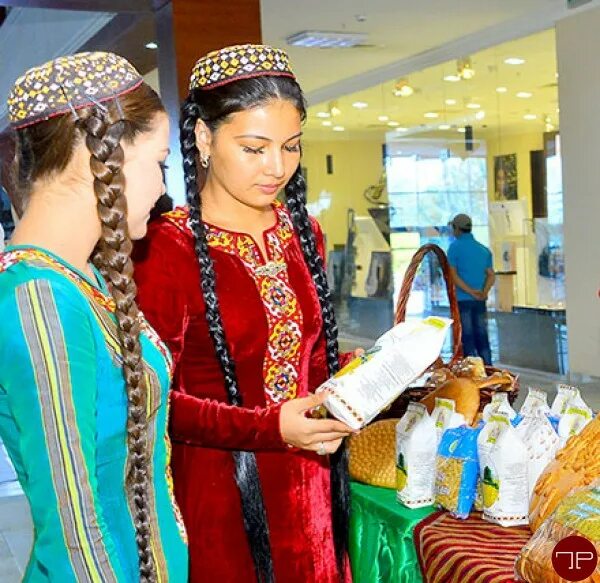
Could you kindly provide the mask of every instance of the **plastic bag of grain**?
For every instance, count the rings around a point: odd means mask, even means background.
[[[527,449],[507,415],[498,414],[492,416],[478,436],[478,448],[481,485],[483,497],[483,515],[486,520],[508,527],[528,524],[529,491],[528,486],[528,454]]]
[[[560,447],[564,447],[569,438],[579,434],[583,429],[593,419],[593,412],[585,402],[578,391],[567,403],[565,412],[561,417],[558,426],[558,433],[560,440]]]

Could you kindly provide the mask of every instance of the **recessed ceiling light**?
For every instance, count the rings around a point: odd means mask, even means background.
[[[500,86],[496,88],[496,92],[501,93],[505,93],[509,90],[507,88],[503,86]]]
[[[366,33],[345,33],[317,31],[303,31],[287,37],[286,41],[288,45],[309,48],[347,48],[366,43],[368,36]]]
[[[154,50],[158,48],[158,44],[157,43],[152,41],[153,42],[149,42],[144,46],[148,49]]]
[[[455,74],[451,74],[443,77],[443,80],[449,82],[459,82],[461,79],[461,77]]]
[[[328,120],[326,120],[322,122],[322,125],[326,127],[331,127],[332,125],[332,121]]]
[[[466,129],[464,127],[461,127],[457,128],[457,130],[459,133],[466,133]]]
[[[446,99],[445,102],[446,105],[456,105],[457,102],[456,99]]]
[[[327,112],[321,111],[323,112],[317,112],[316,115],[319,118],[328,118],[332,115],[328,112]]]
[[[408,131],[408,128],[404,127],[397,127],[396,126],[395,131],[400,132],[404,132]]]
[[[344,126],[340,126],[338,125],[333,127],[333,131],[340,132],[346,131]]]
[[[448,124],[440,124],[438,127],[438,129],[443,130],[449,130],[451,126]]]
[[[382,115],[378,117],[378,121],[382,122],[386,122],[389,121],[389,117],[385,115]]]
[[[352,104],[353,107],[357,109],[364,109],[368,107],[368,102],[358,101]]]
[[[389,121],[388,124],[388,126],[393,127],[397,127],[399,126],[399,122],[395,121]]]
[[[525,63],[525,59],[517,57],[511,57],[504,60],[504,63],[510,65],[521,65]]]
[[[468,103],[466,106],[467,108],[472,109],[479,109],[481,108],[481,104],[477,103]]]
[[[439,113],[435,112],[428,112],[424,114],[424,117],[432,119],[434,119],[439,117]]]
[[[537,119],[537,115],[533,114],[525,114],[523,117],[523,119],[528,120],[535,120]]]
[[[521,91],[516,94],[516,95],[518,98],[527,99],[532,97],[532,93],[524,91]]]
[[[486,115],[485,111],[481,110],[482,111],[478,111],[475,115],[475,118],[478,120],[482,120],[484,119]]]

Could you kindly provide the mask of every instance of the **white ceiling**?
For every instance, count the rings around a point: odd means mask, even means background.
[[[375,85],[399,75],[414,71],[525,35],[547,29],[557,21],[573,12],[566,9],[566,0],[307,0],[261,0],[261,7],[264,41],[274,45],[287,48],[294,68],[311,104],[317,103]],[[368,32],[371,47],[347,49],[311,49],[286,46],[285,37],[303,30]],[[600,5],[600,0],[592,0],[579,11]],[[358,22],[357,16],[366,17],[365,22]]]

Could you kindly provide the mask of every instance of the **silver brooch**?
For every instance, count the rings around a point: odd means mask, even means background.
[[[285,263],[279,262],[275,262],[271,261],[261,266],[256,267],[254,271],[255,271],[256,275],[263,277],[275,277],[285,269]]]

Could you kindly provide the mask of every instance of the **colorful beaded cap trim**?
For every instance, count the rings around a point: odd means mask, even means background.
[[[144,79],[126,59],[113,53],[99,52],[86,52],[58,58],[28,70],[25,74],[18,78],[8,98],[9,119],[13,127],[18,129],[75,110],[118,97],[138,87]]]
[[[288,55],[284,51],[265,45],[257,45],[248,44],[227,47],[210,53],[198,60],[193,69],[190,81],[190,90],[197,89],[210,89],[241,79],[270,75],[295,77],[290,67]]]

